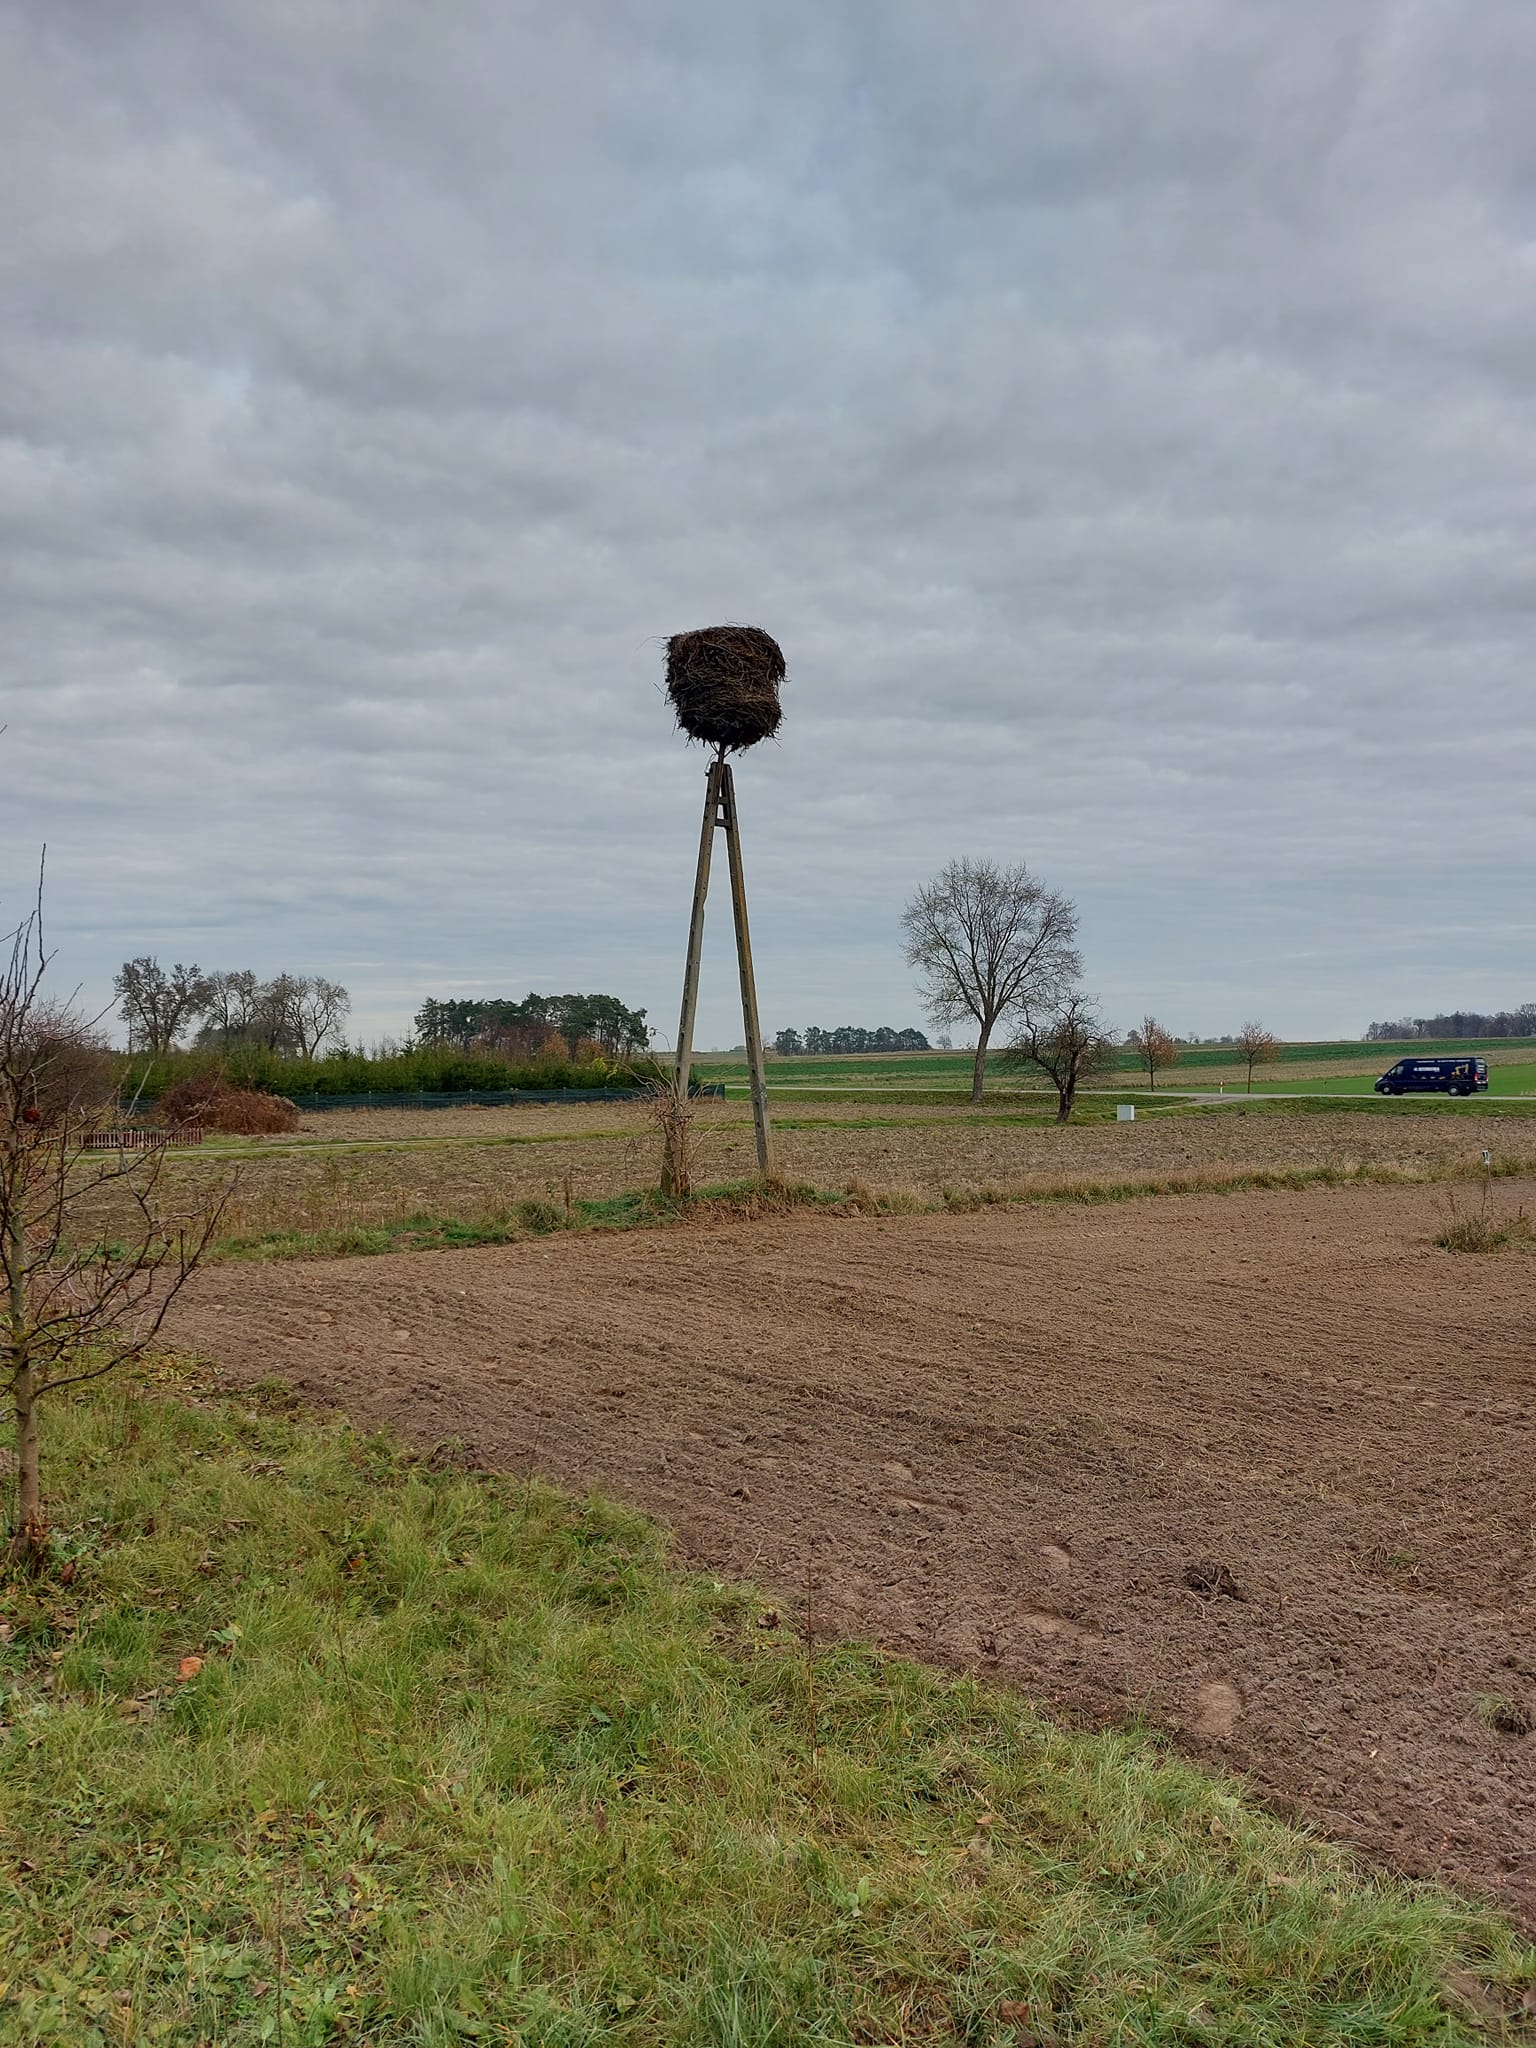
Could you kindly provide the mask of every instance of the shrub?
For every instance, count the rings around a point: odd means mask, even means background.
[[[207,1070],[188,1075],[168,1088],[155,1105],[161,1122],[172,1125],[197,1124],[216,1132],[245,1135],[274,1134],[298,1130],[298,1113],[292,1101],[276,1094],[230,1086],[216,1071]]]
[[[1511,1245],[1528,1245],[1536,1241],[1536,1233],[1522,1206],[1511,1214],[1500,1215],[1489,1207],[1488,1189],[1485,1185],[1481,1208],[1466,1215],[1460,1213],[1453,1193],[1449,1200],[1449,1221],[1435,1239],[1436,1246],[1454,1253],[1492,1253]]]
[[[221,1077],[231,1086],[284,1095],[495,1091],[511,1089],[555,1090],[634,1086],[637,1078],[632,1065],[611,1063],[599,1053],[590,1059],[569,1056],[562,1043],[524,1061],[513,1061],[496,1054],[453,1047],[420,1047],[376,1056],[349,1049],[306,1062],[256,1047],[234,1048],[219,1064],[202,1055],[177,1052],[152,1059],[117,1057],[124,1096],[158,1102],[174,1086],[187,1078]]]

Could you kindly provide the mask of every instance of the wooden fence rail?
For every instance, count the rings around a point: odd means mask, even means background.
[[[151,1150],[163,1145],[176,1148],[202,1145],[205,1133],[202,1126],[188,1125],[167,1129],[132,1128],[113,1130],[94,1130],[84,1133],[81,1142],[85,1149]]]

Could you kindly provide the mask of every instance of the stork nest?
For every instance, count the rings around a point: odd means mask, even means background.
[[[729,750],[743,750],[776,733],[783,718],[778,692],[786,671],[782,650],[770,635],[755,627],[729,625],[674,634],[667,642],[667,691],[680,729],[699,742]]]

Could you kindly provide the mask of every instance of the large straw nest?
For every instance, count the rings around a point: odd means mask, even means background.
[[[743,750],[775,734],[783,717],[778,688],[786,673],[783,651],[769,634],[756,627],[729,625],[674,634],[667,642],[667,690],[679,727],[693,739],[730,750]]]

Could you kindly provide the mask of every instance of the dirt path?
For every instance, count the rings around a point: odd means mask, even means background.
[[[209,1269],[179,1312],[175,1334],[244,1379],[268,1375],[426,1443],[457,1435],[486,1463],[608,1489],[673,1524],[688,1556],[795,1596],[813,1570],[818,1625],[1005,1676],[1062,1708],[1112,1716],[1139,1705],[1201,1755],[1241,1768],[1269,1798],[1415,1871],[1443,1871],[1536,1921],[1536,1737],[1494,1731],[1484,1719],[1491,1696],[1536,1711],[1536,1254],[1453,1258],[1428,1247],[1440,1210],[1433,1189],[1360,1189],[875,1220],[823,1218],[319,1264]],[[1197,1591],[1185,1574],[1205,1559],[1231,1575]],[[1499,1203],[1536,1207],[1536,1182],[1502,1188]]]

